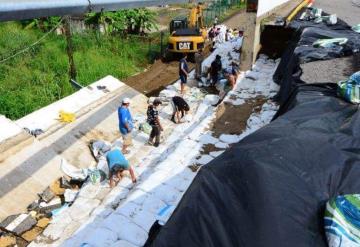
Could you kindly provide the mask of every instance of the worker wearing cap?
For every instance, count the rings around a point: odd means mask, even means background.
[[[160,139],[161,131],[163,131],[163,129],[159,119],[159,113],[157,107],[162,103],[159,99],[155,99],[152,104],[149,105],[147,111],[147,121],[152,128],[149,139],[148,143],[151,145],[155,145],[153,146],[158,147],[160,143]],[[155,144],[153,141],[155,137]]]
[[[130,103],[130,99],[129,98],[125,98],[122,100],[122,104],[118,109],[119,129],[121,133],[123,140],[122,153],[126,154],[130,152],[127,148],[132,145],[132,137],[131,132],[133,128],[133,122],[131,114],[129,108]]]
[[[123,176],[123,171],[128,170],[130,174],[133,183],[136,183],[136,177],[134,171],[132,167],[122,153],[119,148],[116,147],[110,151],[106,154],[106,159],[108,164],[109,170],[109,177],[110,187],[113,188],[120,180]]]

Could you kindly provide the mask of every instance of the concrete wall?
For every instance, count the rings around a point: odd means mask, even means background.
[[[113,77],[109,76],[86,87],[67,97],[28,115],[14,123],[4,117],[0,117],[0,123],[9,128],[8,134],[4,131],[0,131],[0,220],[10,215],[25,212],[28,205],[38,198],[37,193],[41,192],[56,179],[63,175],[60,169],[62,157],[73,165],[80,168],[89,167],[96,164],[88,146],[90,140],[95,139],[107,140],[112,142],[120,137],[118,127],[117,110],[122,98],[127,97],[137,104],[131,107],[133,115],[140,114],[145,115],[148,98]],[[76,113],[76,121],[67,124],[61,123],[57,120],[59,109]],[[22,131],[23,127],[44,129],[45,133],[35,138]],[[107,90],[97,89],[99,85],[106,86]],[[14,150],[15,145],[20,146]]]
[[[252,53],[253,54],[252,58],[252,62],[254,63],[261,48],[260,40],[261,36],[261,25],[264,20],[270,21],[268,20],[274,20],[276,16],[286,17],[304,0],[259,0],[258,7],[256,22],[254,26],[255,31],[253,48]]]
[[[261,16],[271,11],[276,7],[292,0],[259,0],[258,5],[258,9],[257,16]]]

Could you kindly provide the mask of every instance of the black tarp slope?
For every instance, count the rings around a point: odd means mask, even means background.
[[[360,115],[357,107],[335,97],[334,88],[330,85],[306,85],[299,87],[281,110],[287,112],[268,125],[249,136],[201,169],[172,216],[160,232],[151,247],[210,247],[275,246],[294,247],[327,246],[323,230],[322,216],[326,201],[337,194],[360,193]]]
[[[325,37],[317,31],[315,37],[311,33],[317,28],[329,31],[328,27],[324,24],[317,25],[305,22],[295,23],[298,29],[283,56],[274,77],[281,87],[278,97],[281,106],[273,121],[268,125],[247,137],[220,156],[201,169],[166,225],[161,229],[151,246],[156,247],[254,247],[261,246],[292,247],[327,246],[323,228],[323,214],[326,201],[339,194],[360,193],[360,116],[357,105],[350,104],[336,97],[336,84],[306,84],[300,80],[301,73],[300,62],[305,61],[300,53],[295,53],[295,49],[306,43],[306,38]],[[338,30],[349,30],[348,26],[341,21],[336,25],[331,27],[334,33]],[[358,45],[355,41],[350,49]]]

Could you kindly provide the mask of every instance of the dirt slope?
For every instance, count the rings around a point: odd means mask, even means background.
[[[124,80],[126,84],[134,88],[138,91],[143,93],[148,96],[156,95],[160,91],[166,86],[173,83],[174,81],[178,79],[178,62],[174,61],[167,63],[162,62],[161,60],[157,60],[154,64],[149,67],[148,70],[142,73],[135,75]],[[235,14],[224,22],[224,24],[231,28],[239,28],[243,19],[243,15],[244,11],[239,11],[239,13]],[[189,65],[190,69],[194,68],[194,64],[190,62]]]

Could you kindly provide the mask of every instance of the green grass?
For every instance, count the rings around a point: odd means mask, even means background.
[[[66,51],[66,42],[64,36],[54,34],[50,34],[46,39],[26,52],[0,64],[0,114],[14,120],[22,117],[53,102],[73,93],[74,90],[69,83],[68,71],[69,67]],[[123,79],[143,70],[160,51],[160,45],[159,33],[149,35],[152,40],[150,47],[148,41],[138,37],[130,36],[126,39],[118,36],[102,35],[95,32],[87,32],[80,34],[73,34],[73,40],[75,51],[74,56],[77,72],[77,81],[83,85],[88,85],[108,75],[112,75],[118,78]],[[0,60],[7,57],[38,40],[45,33],[32,29],[26,30],[17,22],[0,23]],[[244,6],[236,6],[228,10],[220,19],[230,15]],[[187,8],[192,5],[187,4],[180,7]],[[168,37],[164,37],[164,46]],[[182,12],[178,10],[172,13],[177,13]],[[188,13],[188,8],[183,11]],[[165,36],[170,35],[165,31]]]
[[[22,54],[0,64],[0,114],[4,115],[11,119],[17,119],[66,96],[74,92],[74,90],[69,83],[68,70],[69,66],[66,51],[66,41],[62,35],[51,34],[39,44]],[[150,62],[148,42],[144,41],[137,37],[131,37],[124,39],[117,36],[100,35],[94,32],[80,34],[74,34],[73,41],[75,49],[74,58],[77,70],[77,81],[83,85],[87,85],[108,75],[112,75],[118,78],[123,79],[143,69]],[[0,60],[23,48],[39,39],[44,34],[36,30],[25,30],[17,23],[11,22],[0,25]]]

